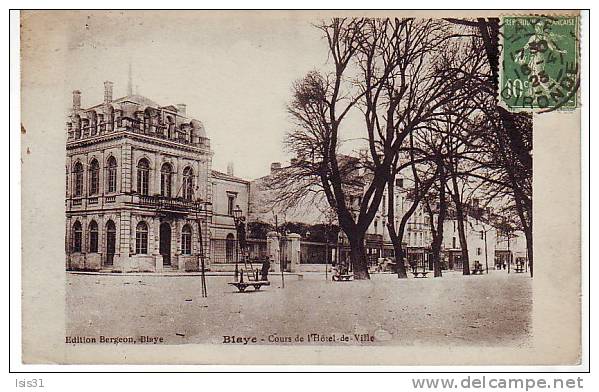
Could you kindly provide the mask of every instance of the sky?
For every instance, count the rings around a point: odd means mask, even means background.
[[[134,91],[163,105],[186,103],[188,116],[203,121],[214,152],[213,169],[225,171],[229,161],[234,163],[235,175],[252,180],[268,173],[271,162],[290,160],[282,146],[284,135],[291,125],[285,107],[291,96],[291,84],[309,71],[323,68],[327,60],[326,44],[319,31],[311,25],[318,21],[303,14],[273,13],[241,13],[148,11],[132,12],[81,12],[61,13],[25,13],[22,22],[22,88],[24,96],[43,105],[32,113],[23,112],[23,126],[45,128],[44,132],[54,132],[64,137],[64,124],[72,101],[71,92],[76,89],[82,92],[82,107],[89,107],[103,101],[103,81],[114,81],[114,99],[126,95],[129,66],[131,62]],[[57,104],[61,110],[53,110],[39,119],[39,110],[47,108]]]

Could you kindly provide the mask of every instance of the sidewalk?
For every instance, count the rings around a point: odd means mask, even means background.
[[[202,276],[201,272],[185,272],[173,271],[151,272],[112,272],[90,271],[67,271],[65,273],[75,275],[87,275],[110,276],[120,276],[124,277],[131,276],[160,276],[181,277]],[[222,271],[206,271],[204,276],[234,276],[234,272]],[[295,276],[299,277],[304,275],[304,273],[295,273],[285,272],[284,276]],[[281,272],[270,272],[268,276],[273,275],[280,276]]]

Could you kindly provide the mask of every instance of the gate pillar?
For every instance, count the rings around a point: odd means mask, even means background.
[[[288,241],[289,239],[288,246],[289,252],[288,252],[290,263],[290,272],[299,272],[300,266],[300,242],[301,236],[295,233],[287,234]]]
[[[280,237],[279,233],[273,231],[267,233],[267,255],[270,261],[272,271],[277,272],[281,272],[280,265],[280,256],[279,237]]]

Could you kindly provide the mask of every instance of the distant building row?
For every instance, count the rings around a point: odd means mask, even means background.
[[[67,123],[65,203],[66,207],[65,247],[67,269],[110,271],[197,271],[200,267],[200,254],[204,255],[205,266],[210,269],[230,268],[237,258],[237,236],[232,212],[238,205],[251,222],[281,223],[285,222],[330,223],[325,215],[326,206],[303,206],[295,211],[284,211],[271,204],[272,193],[263,184],[282,167],[277,163],[271,164],[271,173],[252,182],[234,176],[232,165],[225,174],[211,169],[213,152],[202,122],[187,116],[186,104],[162,106],[143,96],[132,94],[113,100],[113,83],[104,82],[104,102],[84,108],[81,104],[81,93],[74,90],[72,107]],[[395,200],[391,201],[384,199],[368,231],[366,242],[368,255],[373,259],[392,255],[392,248],[386,228],[388,222],[386,203],[395,202],[396,226],[409,206],[402,178],[397,178]],[[429,217],[419,207],[410,219],[404,238],[409,258],[422,263],[427,261],[432,239]],[[470,260],[481,260],[503,250],[501,243],[493,229],[484,223],[475,221],[468,224]],[[310,244],[310,238],[304,238],[301,256],[303,263],[324,263],[347,256],[342,243],[332,244]],[[453,221],[449,220],[444,225],[444,248],[448,257],[448,268],[456,268],[459,264],[459,243]],[[249,239],[253,257],[262,256],[266,248],[265,239]],[[358,206],[360,196],[359,191],[349,203]],[[511,250],[519,246],[511,243]]]

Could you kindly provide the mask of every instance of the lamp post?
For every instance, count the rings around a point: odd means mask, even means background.
[[[352,267],[351,258],[351,249],[348,256],[347,248],[346,246],[348,242],[347,236],[343,230],[339,230],[337,238],[338,258],[337,262],[338,266],[342,265],[348,269]],[[340,257],[342,252],[343,253],[343,258]],[[342,251],[345,249],[345,252]]]
[[[202,229],[200,215],[203,211],[205,220],[207,224],[208,214],[208,209],[213,203],[199,199],[196,202],[195,215],[198,226],[199,253],[201,273],[202,293],[202,297],[207,297],[207,287],[205,277],[205,259]]]
[[[402,241],[401,244],[401,248],[400,252],[403,254],[400,254],[398,258],[397,255],[395,259],[396,263],[396,271],[399,277],[400,270],[399,267],[399,263],[403,263],[405,269],[405,262],[407,259],[407,242]]]
[[[234,277],[237,282],[239,275],[238,265],[239,253],[239,241],[242,235],[241,231],[243,222],[243,217],[241,208],[237,205],[233,212],[233,217],[237,235],[236,247],[235,268]]]
[[[487,275],[489,273],[488,268],[488,255],[487,236],[487,231],[489,231],[485,229],[484,232],[485,254],[485,263],[486,271]]]
[[[341,263],[341,259],[340,255],[343,238],[341,229],[339,231],[337,237],[337,243],[336,262],[337,268],[339,268]]]
[[[309,264],[310,260],[310,248],[309,244],[306,244],[307,248],[307,261]],[[308,230],[306,230],[305,235],[305,237],[306,241],[310,241],[311,232]],[[300,245],[300,259],[301,257],[301,243]],[[300,262],[301,264],[301,259]]]
[[[507,240],[508,258],[508,267],[507,271],[509,275],[510,272],[510,266],[512,258],[511,254],[510,245],[510,238],[511,234],[508,230],[507,236]]]
[[[332,229],[332,213],[329,209],[327,225],[325,227],[325,253],[325,281],[328,280],[328,272],[329,250],[330,243],[329,245],[330,236]]]

